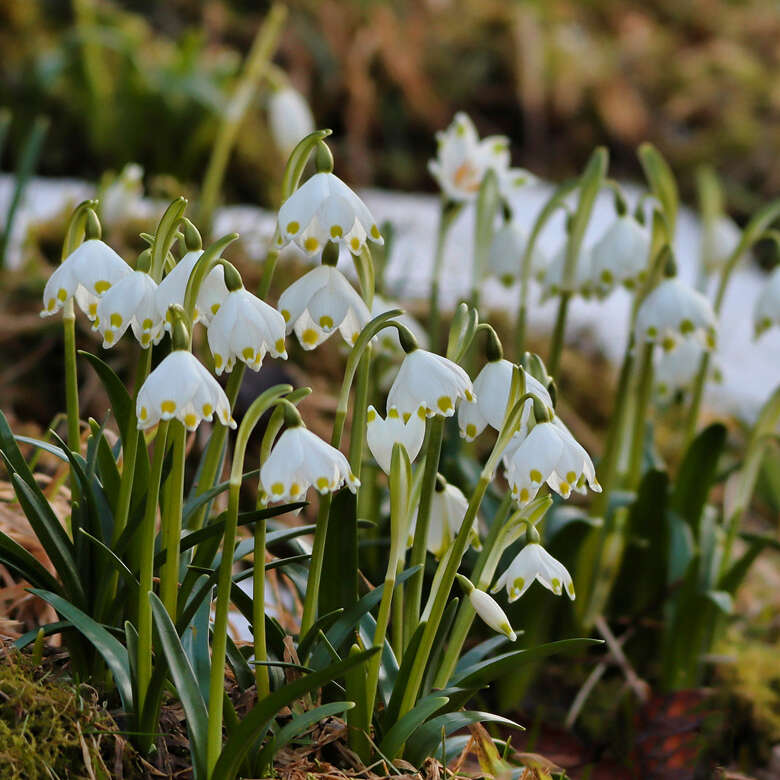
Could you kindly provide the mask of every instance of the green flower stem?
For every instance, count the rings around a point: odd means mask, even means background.
[[[440,335],[441,318],[439,306],[440,284],[446,240],[453,223],[462,209],[462,205],[442,198],[440,208],[440,215],[438,228],[430,294],[429,317],[429,341],[431,350],[437,351]]]
[[[226,169],[238,132],[259,84],[265,75],[278,44],[284,22],[287,16],[287,8],[280,3],[275,3],[271,8],[263,24],[258,31],[244,66],[243,72],[222,115],[201,190],[199,221],[205,231],[209,232],[213,214],[221,189]]]
[[[68,443],[71,450],[75,452],[80,452],[80,420],[76,355],[75,330],[75,317],[74,302],[72,298],[65,303],[63,310],[65,373],[66,407],[68,426]]]
[[[160,592],[161,600],[172,621],[176,620],[179,577],[180,551],[179,550],[181,535],[185,462],[186,430],[183,424],[176,419],[170,422],[169,435],[172,441],[172,466],[167,482],[167,493],[161,531],[164,540],[165,560],[161,568],[160,581]]]
[[[214,487],[223,458],[223,452],[228,433],[226,426],[218,425],[213,429],[202,462],[195,495],[199,495]],[[246,368],[245,363],[238,361],[228,379],[225,389],[231,411],[235,409],[235,404],[242,383]],[[193,516],[188,523],[188,528],[193,531],[203,527],[208,510],[208,505],[203,505]]]
[[[558,311],[550,345],[548,364],[548,369],[551,376],[558,377],[563,346],[568,308],[572,293],[568,291],[563,291],[560,295]]]
[[[403,659],[405,644],[403,615],[404,617],[404,592],[403,587],[399,587],[392,604],[391,639],[391,644],[397,660],[400,666]],[[396,567],[396,580],[398,575],[403,569],[403,556],[401,556]]]
[[[270,249],[267,253],[264,262],[262,276],[257,295],[260,299],[265,300],[269,293],[279,256],[279,251],[276,249]]]
[[[290,385],[278,385],[266,391],[253,402],[244,417],[238,430],[233,456],[229,484],[228,504],[223,541],[222,557],[218,574],[217,595],[213,631],[209,695],[207,738],[207,776],[211,775],[221,751],[222,741],[224,678],[233,563],[233,553],[235,545],[238,520],[239,502],[246,449],[249,437],[262,415],[292,389]],[[255,568],[264,568],[264,552],[255,549]],[[266,647],[258,647],[256,635],[256,660],[267,660]],[[255,593],[254,597],[264,603],[264,594]],[[259,624],[264,624],[264,615]]]
[[[349,448],[349,460],[352,471],[360,480],[361,476],[366,430],[366,418],[370,385],[371,384],[372,347],[370,342],[366,347],[357,370]]]
[[[137,671],[137,710],[139,714],[143,712],[152,670],[152,619],[151,604],[148,594],[153,591],[155,540],[155,525],[169,422],[161,421],[158,426],[155,442],[144,515],[139,531],[140,554],[139,569],[138,634],[136,667]]]
[[[254,532],[254,554],[252,622],[254,655],[256,661],[267,662],[267,652],[265,618],[265,558],[266,536],[266,519],[256,521]],[[263,663],[255,663],[255,675],[257,698],[261,700],[270,694],[269,670],[267,666]]]
[[[647,414],[652,390],[653,372],[653,343],[648,343],[643,346],[637,381],[636,400],[631,437],[631,445],[628,472],[628,486],[632,489],[636,489],[640,480],[646,428],[647,428]]]
[[[404,627],[403,634],[406,642],[411,638],[420,619],[420,612],[424,579],[424,567],[427,550],[427,539],[432,501],[438,470],[443,440],[445,418],[437,414],[428,423],[429,432],[422,478],[420,498],[412,548],[408,567],[421,566],[420,570],[410,576],[404,588]]]

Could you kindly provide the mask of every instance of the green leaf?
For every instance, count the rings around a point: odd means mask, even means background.
[[[111,672],[120,695],[125,712],[133,713],[133,697],[128,653],[125,647],[102,626],[81,610],[55,593],[38,589],[30,589],[30,592],[51,604],[57,612],[65,618],[81,633],[87,638],[104,659]]]
[[[670,242],[674,238],[679,199],[679,194],[675,178],[671,169],[663,157],[652,144],[646,142],[641,145],[638,152],[639,159],[652,192],[661,205],[662,210],[666,220],[669,233],[668,237]]]
[[[743,533],[739,535],[750,544],[747,551],[728,568],[721,578],[719,585],[719,589],[727,592],[733,596],[759,554],[768,546],[780,550],[780,543],[771,537]]]
[[[392,760],[397,756],[404,744],[417,729],[435,712],[448,703],[449,699],[445,696],[431,696],[420,700],[413,709],[400,718],[387,733],[379,746],[382,753]]]
[[[322,687],[328,683],[344,675],[347,671],[368,661],[380,649],[372,648],[360,654],[332,664],[327,668],[302,677],[287,684],[261,701],[248,713],[230,736],[225,744],[209,780],[233,780],[244,758],[256,741],[266,730],[269,722],[278,712],[298,698],[309,692]]]
[[[36,628],[27,632],[13,642],[13,646],[19,650],[23,649],[36,640],[39,631],[43,630],[44,636],[51,636],[73,628],[72,624],[68,621],[57,621]]]
[[[583,651],[591,645],[604,644],[601,640],[586,638],[573,638],[540,645],[532,648],[513,651],[487,660],[481,661],[454,674],[447,684],[463,687],[481,686],[489,683],[501,676],[508,671],[513,671],[521,666],[558,653],[575,653]]]
[[[230,636],[227,636],[226,653],[227,659],[233,671],[240,689],[245,691],[255,684],[255,677],[250,666],[245,657]],[[206,688],[208,690],[208,675],[205,676]],[[207,700],[205,693],[203,697]]]
[[[149,592],[149,598],[151,602],[154,620],[163,650],[186,717],[190,739],[190,749],[196,776],[205,777],[208,718],[206,707],[194,673],[174,626],[164,606],[156,594]]]
[[[326,632],[344,611],[343,608],[339,608],[318,618],[304,637],[299,640],[297,649],[298,657],[305,662],[308,657],[309,650],[321,631]]]
[[[725,614],[728,615],[732,614],[734,606],[732,596],[728,593],[721,590],[710,590],[705,593],[705,596],[714,603],[717,608]]]
[[[0,530],[0,562],[7,566],[34,586],[60,593],[61,584],[41,565],[39,561],[24,548]]]
[[[424,724],[408,739],[404,757],[416,766],[421,766],[426,758],[438,756],[442,741],[442,731],[445,737],[473,723],[496,723],[503,726],[522,730],[523,726],[501,716],[483,712],[473,711],[446,713],[436,717]]]
[[[95,355],[83,350],[79,350],[78,354],[89,362],[97,374],[108,396],[112,411],[118,423],[119,431],[123,444],[127,443],[127,437],[137,431],[137,423],[132,399],[125,385],[111,368],[105,362]]]
[[[465,669],[482,660],[496,649],[510,642],[506,636],[498,635],[482,642],[472,648],[461,656],[458,661],[455,668],[455,674]]]
[[[413,667],[417,652],[427,621],[421,621],[408,641],[390,698],[385,710],[382,720],[383,727],[387,730],[398,720],[402,700]]]
[[[706,428],[693,440],[685,454],[676,478],[670,503],[670,507],[689,523],[695,539],[698,539],[700,519],[706,500],[717,476],[717,465],[724,448],[726,440],[726,427],[720,423],[714,423]]]
[[[323,572],[338,572],[338,576],[324,576],[321,581],[318,596],[319,614],[330,612],[341,607],[348,608],[358,602],[358,561],[356,495],[349,490],[343,489],[333,497],[331,502],[323,558]]]

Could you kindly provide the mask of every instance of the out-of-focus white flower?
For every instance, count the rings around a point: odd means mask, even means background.
[[[235,429],[236,424],[231,415],[230,404],[221,386],[203,365],[188,350],[174,350],[151,372],[139,391],[136,406],[136,413],[139,429],[147,429],[162,420],[178,419],[190,430],[195,430],[202,420],[211,420],[214,413],[222,424]]]
[[[108,290],[98,302],[97,315],[93,324],[93,329],[98,330],[103,337],[103,347],[108,348],[116,344],[130,326],[136,338],[143,348],[159,343],[164,333],[164,327],[156,309],[155,300],[157,285],[149,274],[143,271],[134,271],[120,279]]]
[[[667,350],[672,349],[681,337],[694,337],[700,340],[704,347],[713,348],[715,341],[715,316],[711,304],[705,296],[675,277],[665,279],[651,292],[647,296],[639,307],[636,320],[636,337],[638,342],[652,342],[659,343]]]
[[[626,214],[614,221],[591,251],[593,279],[597,290],[601,295],[607,295],[618,283],[632,289],[646,278],[650,247],[650,234],[632,215]]]
[[[156,304],[158,316],[163,319],[166,331],[171,329],[171,320],[168,310],[170,306],[176,304],[183,306],[189,279],[204,250],[192,250],[188,251],[160,283],[156,295]],[[220,264],[212,269],[202,282],[196,302],[194,313],[194,323],[203,322],[208,325],[229,293],[224,280],[224,270]]]
[[[472,383],[467,374],[461,367],[444,357],[418,348],[408,353],[405,357],[388,394],[387,405],[391,407],[395,406],[401,414],[414,413],[422,406],[426,409],[427,416],[442,415],[448,417],[454,414],[457,400],[461,398],[470,403],[475,400]]]
[[[555,254],[546,269],[542,280],[543,290],[543,300],[559,295],[563,290],[563,276],[566,259],[566,244],[564,243]],[[593,293],[592,252],[582,247],[576,263],[576,270],[572,288],[570,292],[581,295],[587,298]]]
[[[756,302],[754,310],[754,325],[756,337],[774,325],[780,325],[780,266],[777,266],[771,273]]]
[[[460,490],[455,486],[439,478],[432,496],[426,544],[427,549],[438,559],[444,554],[461,529],[468,507],[468,501]],[[481,550],[481,544],[478,533],[478,520],[475,516],[470,532],[469,540],[474,549]],[[408,545],[411,545],[414,536],[417,520],[416,512],[410,526]]]
[[[428,338],[427,333],[420,323],[408,313],[405,312],[393,319],[405,326],[412,334],[416,340],[423,348],[427,348]],[[378,333],[377,340],[380,346],[389,351],[400,352],[402,349],[396,329],[388,327]],[[371,310],[371,318],[374,318],[388,311],[403,308],[399,303],[386,299],[379,295],[375,294],[373,300]]]
[[[383,244],[383,238],[372,215],[361,199],[340,179],[332,173],[320,172],[313,175],[284,202],[279,210],[277,247],[283,247],[292,241],[310,255],[320,251],[328,241],[343,244],[354,254],[360,254],[368,238],[376,244]]]
[[[228,293],[219,309],[210,322],[207,335],[217,374],[232,370],[237,359],[243,362],[252,370],[258,371],[266,354],[270,352],[273,357],[287,358],[285,343],[285,320],[279,312],[243,288]]]
[[[561,595],[564,590],[571,600],[575,600],[575,591],[572,579],[565,566],[555,559],[538,543],[533,542],[525,546],[512,561],[504,573],[499,578],[490,592],[496,593],[505,587],[508,595],[508,599],[510,603],[515,601],[523,595],[535,579],[556,595]]]
[[[345,456],[300,424],[286,429],[273,447],[261,469],[260,480],[263,490],[261,494],[262,503],[301,499],[312,485],[321,494],[338,491],[345,482],[353,493],[361,483],[352,472]]]
[[[733,219],[721,213],[710,222],[703,224],[700,236],[700,256],[705,270],[709,273],[714,273],[721,270],[740,242],[742,235],[742,231]]]
[[[509,169],[509,159],[508,139],[504,136],[489,136],[480,141],[476,129],[471,120],[465,113],[458,112],[447,129],[436,134],[438,145],[437,158],[428,162],[428,169],[438,183],[443,193],[450,201],[465,202],[474,200],[479,191],[483,179],[488,170],[495,170],[500,183]]]
[[[308,103],[301,93],[289,85],[285,85],[279,89],[273,91],[268,100],[268,117],[270,130],[275,144],[284,157],[288,157],[299,141],[314,131],[314,120]]]
[[[505,613],[495,600],[487,593],[474,587],[468,594],[469,600],[477,615],[491,628],[495,631],[505,635],[510,641],[514,642],[517,636],[512,628],[508,618]]]
[[[510,392],[514,365],[504,358],[486,363],[474,381],[473,388],[476,399],[475,403],[462,403],[458,408],[458,421],[461,434],[467,441],[471,441],[489,425],[499,431],[503,423]],[[532,376],[520,368],[525,376],[525,391],[534,394],[552,411],[553,402],[546,388]],[[522,436],[534,401],[529,398],[525,403],[521,419],[520,430]]]
[[[509,222],[495,232],[488,255],[488,267],[490,272],[501,280],[508,287],[521,277],[522,262],[528,241],[528,237],[524,230],[515,222]],[[536,242],[531,257],[531,275],[536,276],[545,272],[549,261]]]
[[[667,398],[679,391],[688,389],[692,384],[699,370],[701,359],[706,350],[697,339],[687,338],[681,340],[669,351],[663,350],[655,365],[654,378],[656,392],[662,398]]]
[[[528,170],[521,168],[502,168],[497,171],[499,192],[504,201],[511,204],[514,196],[524,189],[535,185],[539,183],[539,179]]]
[[[340,271],[329,265],[320,265],[305,274],[286,289],[279,298],[278,307],[286,324],[287,334],[294,330],[303,348],[310,351],[322,343],[338,329],[345,341],[352,346],[371,317],[365,302]]]
[[[45,285],[43,296],[43,310],[40,316],[50,316],[60,311],[68,299],[73,298],[90,320],[94,320],[97,315],[98,299],[122,278],[132,272],[131,268],[110,246],[98,239],[88,239],[77,247],[54,271]]]
[[[572,490],[583,493],[587,492],[587,487],[596,492],[601,492],[601,487],[596,478],[594,466],[589,456],[559,419],[555,418],[553,422],[542,422],[534,426],[525,438],[515,437],[503,455],[507,477],[513,497],[521,506],[533,500],[544,481],[553,490],[563,497],[568,498]]]
[[[125,220],[135,215],[138,211],[138,207],[143,195],[143,179],[144,169],[136,163],[127,163],[120,173],[106,188],[100,200],[100,216],[107,224],[114,224],[124,219]]]
[[[390,473],[393,447],[396,442],[402,444],[405,448],[410,462],[413,462],[418,455],[424,439],[425,429],[426,409],[421,406],[416,413],[407,413],[402,416],[395,407],[390,407],[384,421],[373,406],[368,407],[366,419],[367,423],[366,438],[369,449],[380,467],[385,473]]]

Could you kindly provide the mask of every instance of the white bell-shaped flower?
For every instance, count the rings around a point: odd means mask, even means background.
[[[495,232],[488,255],[488,268],[491,274],[495,275],[504,285],[509,286],[521,277],[523,257],[528,243],[528,237],[524,230],[515,222],[509,222]],[[548,265],[548,260],[536,242],[531,257],[531,275],[535,277],[539,274],[543,274]]]
[[[100,217],[105,223],[114,224],[131,219],[139,213],[143,197],[143,181],[144,169],[136,163],[127,163],[119,174],[105,189],[100,198]]]
[[[636,321],[636,337],[638,342],[652,342],[659,343],[667,350],[671,349],[681,337],[694,337],[700,340],[704,347],[713,348],[715,341],[715,314],[709,301],[704,295],[675,277],[665,279],[652,291],[646,297],[638,309]]]
[[[771,273],[760,294],[756,301],[754,312],[754,327],[756,337],[774,325],[780,325],[780,266],[777,266]]]
[[[678,341],[672,350],[662,350],[654,368],[654,380],[656,393],[662,398],[667,398],[682,390],[689,389],[698,373],[702,356],[706,351],[698,339],[686,338]]]
[[[425,430],[426,409],[421,406],[416,413],[407,413],[402,416],[396,408],[391,406],[384,421],[374,407],[369,405],[366,418],[367,425],[366,434],[366,442],[372,454],[380,467],[384,472],[389,474],[391,467],[393,446],[396,442],[402,444],[406,450],[410,462],[414,462],[419,452],[423,442]]]
[[[566,259],[566,244],[564,243],[555,254],[544,272],[542,280],[543,291],[542,296],[543,300],[560,295],[564,289],[563,276]],[[572,287],[569,291],[587,298],[593,293],[592,255],[591,251],[582,247],[576,262],[576,268]]]
[[[269,128],[275,144],[284,157],[288,157],[297,144],[306,136],[314,131],[314,121],[310,107],[303,95],[291,86],[287,85],[271,92],[268,101],[268,114]]]
[[[489,425],[496,430],[501,430],[508,403],[514,365],[504,358],[486,363],[474,381],[473,388],[476,399],[475,403],[461,403],[458,409],[458,422],[461,435],[468,441],[472,441]],[[553,402],[546,388],[531,375],[520,368],[525,376],[525,391],[535,395],[552,411]],[[525,436],[524,427],[527,423],[534,400],[528,399],[524,404],[520,427],[521,435]]]
[[[719,214],[711,222],[703,224],[700,239],[700,257],[705,270],[711,274],[721,271],[728,260],[736,249],[742,237],[742,231],[735,221],[725,214]]]
[[[132,268],[110,247],[100,239],[88,239],[77,247],[54,271],[45,285],[43,296],[44,308],[40,316],[50,316],[60,311],[68,299],[73,298],[91,321],[97,316],[98,299],[122,278],[132,272]]]
[[[520,551],[494,585],[490,592],[496,593],[505,587],[510,604],[521,597],[535,580],[557,595],[561,595],[564,590],[572,601],[576,598],[573,581],[566,567],[549,554],[539,543],[533,542],[528,544]]]
[[[512,496],[522,506],[533,500],[542,484],[546,482],[550,488],[566,499],[572,491],[585,492],[587,487],[596,492],[601,492],[601,487],[596,478],[594,466],[589,456],[559,419],[550,422],[543,422],[534,426],[525,438],[515,437],[503,455],[507,479],[510,485]]]
[[[262,486],[261,499],[263,503],[302,499],[311,485],[321,494],[338,491],[345,483],[354,494],[361,483],[352,472],[345,456],[338,450],[325,442],[302,425],[296,425],[285,430],[273,447],[260,472],[260,481]]]
[[[416,319],[406,312],[394,318],[394,320],[405,326],[415,338],[419,345],[426,349],[428,342],[428,335],[424,328]],[[391,326],[380,331],[376,338],[380,347],[390,352],[399,353],[402,349],[397,330]],[[402,305],[398,302],[386,299],[375,293],[372,304],[371,313],[372,319],[390,310],[403,309]]]
[[[464,113],[458,112],[447,129],[436,134],[438,144],[437,157],[428,163],[428,169],[438,183],[442,192],[449,200],[457,202],[466,202],[474,200],[479,191],[483,179],[488,170],[494,170],[500,182],[508,169],[510,158],[507,138],[503,136],[490,136],[480,140],[471,119]]]
[[[426,542],[426,547],[438,560],[444,554],[461,529],[468,507],[468,501],[460,489],[439,477],[431,499],[431,504]],[[476,516],[473,521],[469,536],[470,545],[479,551],[481,547],[478,530],[478,520]],[[417,513],[416,511],[410,526],[408,545],[412,544],[417,522]]]
[[[207,335],[217,374],[232,370],[237,359],[243,362],[252,370],[258,371],[266,354],[270,353],[274,357],[287,358],[285,343],[285,320],[278,311],[242,287],[228,293],[222,304],[208,326]]]
[[[147,429],[162,420],[178,419],[190,430],[195,430],[202,420],[211,420],[214,413],[222,424],[235,429],[236,423],[231,416],[230,404],[221,386],[203,365],[188,350],[176,349],[166,356],[147,378],[139,391],[136,406],[139,429]]]
[[[517,636],[512,627],[506,614],[496,601],[486,592],[476,588],[473,588],[468,595],[469,600],[477,615],[491,628],[495,631],[505,635],[510,641],[514,642]]]
[[[165,329],[170,331],[171,325],[169,306],[176,304],[183,306],[188,282],[196,264],[204,250],[192,250],[187,252],[159,284],[156,296],[156,306],[158,315],[164,322]],[[203,322],[207,325],[218,311],[222,303],[229,293],[225,284],[223,268],[219,265],[212,269],[202,282],[197,299],[194,312],[194,323]]]
[[[622,284],[631,290],[646,278],[650,247],[650,235],[648,230],[629,214],[625,214],[613,222],[591,251],[593,280],[600,295],[606,295],[617,285]]]
[[[282,204],[278,214],[277,243],[279,249],[292,241],[310,255],[320,251],[328,241],[344,244],[353,254],[360,254],[368,238],[379,245],[384,242],[373,216],[360,198],[340,179],[332,173],[320,172],[313,175]]]
[[[456,402],[461,399],[472,403],[475,399],[472,383],[467,374],[461,367],[448,359],[431,352],[417,348],[406,354],[388,394],[387,402],[388,408],[395,406],[401,414],[414,413],[422,406],[426,409],[427,416],[442,415],[448,417],[454,415]]]
[[[98,330],[103,337],[103,347],[108,348],[115,345],[129,327],[142,347],[147,348],[154,344],[158,344],[164,333],[163,323],[157,312],[156,303],[157,285],[150,275],[143,271],[133,271],[116,282],[99,300],[96,317],[93,324],[93,329]]]
[[[308,272],[284,291],[278,300],[278,307],[285,321],[287,334],[294,330],[304,350],[312,350],[322,343],[337,329],[350,347],[355,343],[362,329],[370,319],[370,314],[365,302],[340,271],[329,265],[320,265]]]

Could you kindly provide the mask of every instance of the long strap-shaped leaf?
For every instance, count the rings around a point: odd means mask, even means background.
[[[206,706],[193,670],[174,626],[164,606],[156,594],[150,592],[149,597],[155,624],[170,671],[185,713],[190,736],[194,773],[196,778],[205,777],[206,759],[206,740],[208,720]]]
[[[435,712],[448,703],[449,699],[445,696],[429,696],[419,701],[415,707],[398,720],[385,736],[380,745],[381,752],[390,759],[394,758],[399,752],[409,737]]]
[[[0,530],[0,561],[35,586],[58,592],[61,588],[60,584],[40,563],[37,559],[24,548]]]
[[[233,780],[247,752],[267,727],[268,722],[284,707],[303,695],[328,683],[341,676],[347,671],[368,661],[380,649],[372,648],[364,652],[357,654],[321,670],[300,678],[286,685],[259,702],[245,717],[226,742],[209,780]]]
[[[106,662],[112,674],[126,712],[133,713],[133,699],[128,652],[125,647],[102,626],[81,610],[55,593],[38,589],[30,589],[30,592],[48,602],[81,633],[90,641]]]

